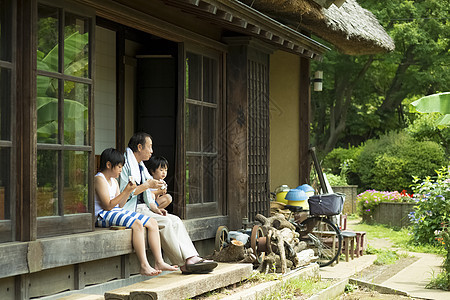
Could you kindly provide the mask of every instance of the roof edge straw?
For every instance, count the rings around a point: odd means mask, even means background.
[[[332,4],[328,9],[322,8],[310,0],[299,0],[295,1],[281,0],[242,0],[242,2],[247,3],[259,11],[296,28],[301,28],[309,30],[314,34],[333,44],[344,54],[355,55],[373,54],[393,51],[395,48],[394,42],[371,12],[363,8],[354,0],[346,0],[344,4],[339,8]]]

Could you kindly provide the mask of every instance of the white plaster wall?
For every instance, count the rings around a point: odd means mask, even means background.
[[[95,58],[96,62],[94,102],[95,141],[95,154],[100,155],[103,150],[110,147],[116,147],[116,55],[115,51],[116,47],[116,43],[115,32],[98,26],[96,26]]]

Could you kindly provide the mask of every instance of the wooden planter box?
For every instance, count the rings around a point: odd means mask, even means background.
[[[357,196],[357,185],[349,185],[347,186],[332,186],[333,192],[337,193],[335,192],[343,193],[346,195],[343,209],[343,213],[346,214],[356,214],[357,212],[356,200]]]
[[[383,224],[394,227],[405,227],[411,225],[408,215],[409,213],[414,211],[415,203],[401,203],[381,202],[379,206],[373,209],[372,217],[364,216],[363,221],[367,223],[374,223]]]

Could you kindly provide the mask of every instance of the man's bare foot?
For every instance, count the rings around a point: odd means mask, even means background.
[[[195,256],[191,257],[187,259],[186,260],[186,264],[193,264],[197,263],[201,261],[208,262],[212,262],[212,260],[207,260],[202,258],[198,256]]]
[[[160,262],[162,263],[155,263],[155,269],[162,271],[176,271],[178,270],[178,266],[176,265],[172,266],[164,262]]]
[[[150,266],[141,266],[140,273],[141,275],[148,276],[154,276],[158,275],[163,271],[155,269]]]

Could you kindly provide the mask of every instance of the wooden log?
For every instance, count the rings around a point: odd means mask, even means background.
[[[294,251],[298,253],[306,249],[307,247],[307,243],[304,241],[299,241],[295,243],[294,247]]]
[[[241,242],[233,239],[229,245],[218,252],[215,251],[213,257],[214,260],[220,262],[235,262],[243,260],[245,257],[244,244]]]
[[[291,244],[293,243],[294,237],[296,237],[296,232],[291,230],[292,229],[287,228],[283,228],[283,229],[279,231],[280,236],[287,242]],[[297,236],[298,238],[298,234],[297,232]]]
[[[283,236],[280,236],[278,232],[275,232],[274,235],[277,240],[277,244],[279,252],[281,264],[281,273],[285,274],[287,266],[286,260],[286,257],[284,245],[284,241],[282,237]]]
[[[314,250],[312,249],[307,249],[297,253],[297,254],[295,262],[296,267],[299,267],[307,265],[311,263],[311,261],[313,261],[317,259],[314,254]]]
[[[263,226],[268,227],[273,227],[279,230],[280,230],[284,228],[288,228],[295,231],[295,226],[288,221],[286,219],[284,215],[280,214],[275,214],[275,215],[268,218],[260,214],[255,215],[255,220],[261,222]]]

